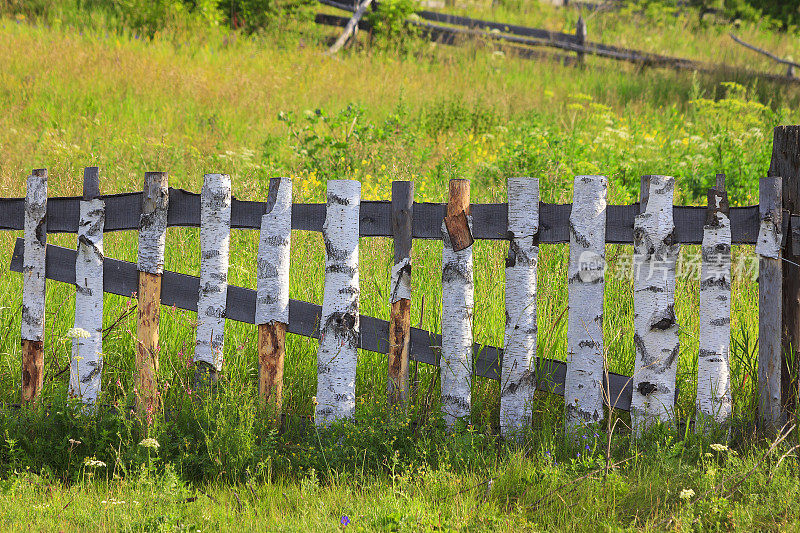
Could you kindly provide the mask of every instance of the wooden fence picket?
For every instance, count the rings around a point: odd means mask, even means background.
[[[675,268],[680,245],[673,241],[674,224],[673,211],[674,177],[652,175],[643,177],[641,214],[636,217],[634,229],[634,328],[635,362],[631,411],[634,433],[639,435],[654,422],[669,422],[674,402],[679,345],[678,325],[674,314]]]
[[[23,271],[23,295],[21,325],[22,353],[22,388],[21,395],[22,403],[30,402],[36,399],[42,387],[44,359],[43,344],[46,276],[45,269],[45,257],[47,234],[47,169],[35,169],[28,178],[24,212],[24,221],[25,255]]]
[[[539,212],[539,180],[534,178],[509,178],[508,183],[508,236],[510,241],[505,270],[505,300],[506,316],[503,363],[501,368],[500,413],[500,427],[503,435],[508,435],[529,425],[531,420],[533,395],[536,388],[535,377],[535,365],[537,350],[537,307],[536,303],[537,287]]]
[[[215,381],[218,372],[222,370],[224,354],[224,335],[228,278],[230,230],[232,197],[230,176],[222,174],[205,174],[201,197],[201,218],[200,241],[201,252],[200,271],[200,288],[198,298],[198,316],[194,360],[196,367],[196,385],[206,386],[205,379]]]
[[[781,409],[782,391],[782,346],[781,342],[782,290],[781,232],[782,228],[782,177],[767,177],[760,180],[759,204],[761,216],[759,236],[755,250],[759,257],[759,344],[758,367],[759,399],[758,420],[762,429],[768,432],[777,432],[783,423],[784,414]]]
[[[318,381],[315,411],[317,425],[325,425],[337,419],[352,418],[355,412],[355,388],[359,335],[359,225],[361,182],[353,180],[328,180],[327,185],[327,203],[323,234],[326,251],[325,284],[320,325],[320,337],[317,367]]]
[[[414,189],[412,181],[393,181],[392,186],[392,224],[394,235],[394,263],[391,270],[390,291],[391,310],[390,314],[387,388],[389,404],[403,408],[407,407],[409,391],[409,365],[411,306],[411,261],[413,206]]]
[[[255,310],[255,321],[258,326],[259,379],[259,394],[263,405],[270,401],[279,412],[282,401],[284,359],[285,355],[285,337],[289,319],[289,297],[292,197],[292,180],[288,178],[275,178],[270,180],[267,211],[262,217],[257,262],[257,294]]]
[[[442,225],[443,250],[442,263],[442,351],[440,368],[442,413],[448,427],[452,427],[455,421],[470,414],[471,400],[472,348],[473,343],[472,326],[474,299],[473,267],[470,204],[470,181],[463,179],[454,179],[449,181],[449,200],[447,206],[447,217]]]
[[[604,382],[603,313],[607,192],[607,180],[605,176],[576,176],[574,181],[573,204],[570,220],[570,235],[568,277],[568,287],[567,372],[565,382],[565,428],[568,433],[587,424],[599,422],[604,416],[603,380]]]
[[[159,331],[161,298],[169,199],[168,184],[168,174],[164,172],[145,172],[141,214],[139,220],[138,251],[137,269],[138,273],[138,291],[136,365],[135,384],[137,411],[142,415],[150,413],[158,407],[157,386]]]
[[[103,235],[105,220],[105,201],[99,197],[99,169],[95,167],[87,167],[84,172],[83,197],[80,203],[80,219],[78,233],[77,258],[75,264],[75,274],[76,288],[74,332],[72,343],[72,354],[70,366],[69,397],[79,398],[86,404],[94,404],[101,389],[101,374],[103,365]]]
[[[729,359],[730,348],[731,266],[731,233],[728,200],[724,182],[724,175],[719,175],[716,187],[708,189],[708,214],[704,231],[700,288],[700,326],[696,406],[698,411],[695,426],[696,431],[705,431],[708,422],[712,421],[717,424],[727,423],[731,414],[732,402]]]

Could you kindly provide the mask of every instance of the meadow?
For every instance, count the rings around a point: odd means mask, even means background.
[[[198,530],[258,527],[273,530],[387,530],[724,529],[774,529],[796,527],[797,464],[785,445],[768,452],[768,442],[753,432],[758,324],[757,285],[752,271],[734,276],[731,325],[734,430],[697,436],[685,422],[693,415],[698,343],[698,276],[689,271],[678,280],[675,311],[682,330],[676,428],[660,428],[642,440],[630,439],[623,412],[612,436],[606,427],[592,430],[578,443],[561,438],[563,400],[545,394],[537,398],[533,426],[520,442],[501,442],[498,436],[499,383],[478,377],[473,384],[473,415],[452,434],[446,433],[438,413],[437,369],[420,365],[418,394],[408,416],[387,414],[385,355],[359,353],[356,419],[319,432],[307,423],[316,389],[316,340],[287,337],[283,432],[258,405],[256,327],[229,321],[226,327],[225,369],[215,394],[198,399],[193,387],[194,313],[162,308],[159,385],[165,410],[148,425],[132,415],[136,300],[105,296],[104,407],[90,417],[66,399],[70,340],[65,336],[74,320],[74,287],[48,283],[43,398],[38,407],[19,409],[21,276],[6,270],[18,231],[0,234],[0,460],[0,526],[12,530],[32,520],[33,529]],[[773,126],[798,123],[798,88],[718,75],[696,75],[591,61],[584,69],[522,60],[477,44],[455,49],[419,42],[368,47],[366,41],[334,59],[320,54],[331,32],[300,20],[252,36],[190,22],[167,26],[150,37],[100,18],[72,19],[51,14],[37,21],[19,14],[0,19],[0,196],[23,196],[25,179],[33,168],[49,168],[49,196],[80,195],[83,166],[100,166],[103,194],[140,190],[145,170],[168,170],[171,186],[199,192],[204,172],[229,173],[237,199],[265,200],[270,177],[293,176],[295,201],[323,202],[327,179],[359,179],[364,200],[390,199],[391,180],[414,180],[416,201],[445,201],[449,178],[470,178],[473,202],[504,202],[506,179],[516,176],[538,176],[543,201],[569,203],[575,174],[605,174],[610,180],[610,203],[635,203],[641,174],[675,175],[677,204],[705,205],[705,192],[720,171],[726,174],[731,205],[757,204],[759,176],[767,174]],[[622,43],[647,29],[653,51],[745,64],[741,51],[722,45],[724,29],[684,16],[628,12],[592,17],[605,42]],[[629,375],[633,371],[632,280],[624,265],[632,247],[608,244],[604,334],[610,370]],[[566,350],[566,245],[541,246],[538,304],[539,356],[564,359]],[[478,241],[475,246],[475,340],[502,347],[505,243]],[[438,333],[441,313],[441,243],[414,242],[412,323]],[[387,319],[391,239],[361,239],[361,313]],[[321,304],[325,250],[319,234],[293,232],[290,297]],[[198,229],[169,229],[165,269],[199,275]],[[255,288],[256,231],[232,231],[230,284]],[[577,12],[534,7],[474,15],[567,29]],[[794,36],[744,22],[740,35],[788,54],[798,45]],[[136,234],[106,233],[106,256],[135,262]],[[51,235],[48,242],[74,248],[75,235]],[[733,261],[751,261],[753,247],[737,246]],[[685,246],[681,256],[688,265],[700,247]]]

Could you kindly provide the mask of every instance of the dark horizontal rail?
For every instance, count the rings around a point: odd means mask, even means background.
[[[105,231],[138,230],[142,193],[126,193],[101,197],[106,200],[106,216]],[[471,209],[473,220],[473,237],[477,239],[502,240],[507,239],[507,204],[472,204]],[[540,243],[569,243],[569,219],[572,204],[540,203]],[[168,225],[174,227],[200,227],[200,195],[180,189],[170,188]],[[702,241],[707,207],[674,206],[675,242],[699,245]],[[80,197],[64,197],[48,199],[47,233],[77,233]],[[392,236],[391,213],[391,201],[363,201],[361,205],[360,235],[365,237]],[[446,211],[446,203],[414,203],[412,234],[416,239],[441,239],[441,227]],[[634,218],[639,212],[638,204],[607,207],[606,243],[632,244]],[[730,208],[733,244],[756,244],[759,227],[759,206]],[[232,200],[231,226],[236,229],[260,229],[261,218],[268,208],[266,202]],[[292,210],[292,230],[322,231],[326,206],[321,204],[294,204]],[[0,199],[0,230],[23,230],[24,198]],[[783,220],[788,224],[789,216]]]
[[[199,278],[165,270],[162,279],[161,303],[197,313],[197,296],[199,292]],[[104,263],[104,292],[131,298],[138,289],[138,271],[135,263],[105,258]],[[289,308],[289,333],[319,339],[319,324],[322,306],[292,299]],[[48,244],[46,251],[46,278],[74,285],[76,250]],[[410,359],[435,366],[439,366],[441,346],[441,335],[411,327],[410,344]],[[389,348],[388,336],[389,322],[361,314],[359,347],[369,351],[386,354]],[[226,318],[237,321],[254,324],[256,291],[236,286],[228,286]],[[537,389],[563,396],[566,364],[561,361],[539,358],[537,364]],[[499,381],[502,358],[502,349],[475,343],[473,347],[475,375]],[[625,376],[609,372],[610,396],[612,405],[619,409],[629,410],[632,393],[631,379]],[[24,240],[17,238],[9,270],[21,273],[24,257]]]

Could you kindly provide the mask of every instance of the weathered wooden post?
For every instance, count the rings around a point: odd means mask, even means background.
[[[469,415],[471,403],[472,348],[473,342],[472,327],[474,296],[472,245],[470,206],[470,181],[465,179],[454,179],[449,181],[449,201],[447,205],[447,215],[442,225],[443,247],[442,291],[442,352],[440,366],[442,412],[449,428],[457,419]]]
[[[22,383],[21,400],[23,404],[36,400],[43,384],[44,355],[43,350],[45,291],[45,260],[47,233],[47,169],[35,169],[28,178],[24,212],[24,254],[23,277],[23,299],[21,323],[22,355]]]
[[[195,385],[197,389],[207,388],[217,380],[218,372],[222,370],[224,354],[224,335],[228,280],[230,228],[232,197],[230,176],[222,174],[205,174],[201,196],[201,217],[200,240],[201,251],[200,272],[200,286],[198,298],[198,320],[194,358],[195,368]]]
[[[289,317],[289,290],[292,196],[292,182],[290,178],[272,178],[270,182],[266,213],[262,216],[257,263],[257,293],[255,315],[255,322],[258,326],[259,384],[259,393],[263,406],[271,402],[279,414],[281,408],[285,349],[285,338]]]
[[[387,388],[389,404],[405,410],[407,406],[409,393],[409,367],[411,292],[411,261],[413,206],[414,189],[413,182],[395,180],[392,184],[392,224],[394,236],[394,264],[391,270],[389,343]]]
[[[537,285],[539,215],[539,179],[525,178],[510,178],[507,185],[508,203],[508,228],[509,248],[505,270],[505,297],[506,317],[503,359],[501,368],[500,395],[500,421],[501,433],[506,436],[523,429],[531,424],[533,395],[536,387],[535,365],[537,350],[537,307],[536,303]]]
[[[700,325],[695,429],[699,432],[706,431],[709,422],[724,424],[729,420],[732,408],[729,359],[730,348],[731,264],[731,229],[728,200],[725,188],[725,175],[717,175],[716,186],[708,190],[708,205],[702,245],[702,260],[700,286]]]
[[[323,233],[326,251],[325,283],[320,328],[320,337],[317,366],[318,380],[315,419],[317,425],[324,425],[341,418],[353,418],[355,411],[355,388],[359,333],[359,243],[361,182],[352,180],[328,180],[327,185],[327,205]]]
[[[140,415],[151,413],[159,406],[157,390],[158,352],[161,296],[161,278],[163,273],[168,207],[168,176],[166,172],[146,172],[142,201],[142,212],[139,225],[138,258],[137,268],[139,272],[138,289],[137,343],[136,360],[137,371],[135,377],[137,410]]]
[[[782,349],[781,342],[782,292],[781,230],[782,226],[781,177],[767,177],[760,180],[759,204],[761,217],[760,229],[755,251],[759,256],[759,345],[758,368],[759,400],[758,421],[762,430],[769,433],[775,433],[784,424],[785,414],[782,410]]]
[[[794,253],[800,243],[793,242],[800,238],[800,228],[795,228],[790,226],[790,230],[786,236],[783,256],[786,260],[782,276],[782,292],[783,296],[782,313],[782,348],[783,352],[782,375],[782,404],[787,412],[796,413],[796,406],[798,399],[798,369],[800,369],[800,267],[793,266],[800,263],[800,256]],[[772,157],[768,176],[776,176],[782,178],[782,208],[792,215],[800,215],[800,124],[775,127]]]
[[[679,345],[678,325],[674,313],[675,268],[680,245],[673,242],[674,225],[673,210],[674,178],[667,176],[651,175],[642,177],[640,212],[634,223],[634,343],[636,350],[631,411],[634,433],[640,436],[653,422],[668,422],[673,412]]]
[[[565,383],[565,429],[568,434],[587,425],[599,422],[603,417],[604,392],[603,385],[605,374],[603,343],[603,315],[607,189],[607,180],[605,176],[576,176],[574,182],[573,204],[570,219],[570,258],[568,270],[569,304],[567,343],[568,356]]]
[[[585,55],[582,50],[586,45],[587,36],[588,34],[586,24],[581,15],[576,24],[576,43],[581,49],[576,52],[577,58],[577,63],[582,66],[585,64]]]
[[[73,341],[70,369],[69,397],[79,398],[86,404],[94,404],[101,389],[101,376],[103,364],[103,235],[105,220],[105,201],[99,197],[99,169],[95,167],[87,167],[84,172],[83,198],[80,204],[80,221],[78,229],[78,242],[75,269],[76,298],[75,303],[75,324],[76,332]]]

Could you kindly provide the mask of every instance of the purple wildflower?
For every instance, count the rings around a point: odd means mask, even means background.
[[[340,524],[341,524],[343,528],[349,525],[350,521],[349,517],[347,515],[343,515],[340,520]]]

